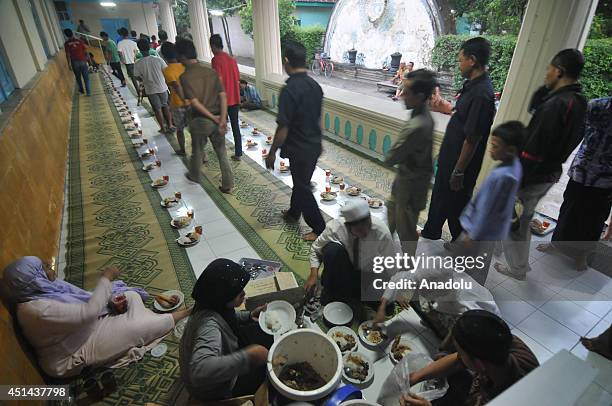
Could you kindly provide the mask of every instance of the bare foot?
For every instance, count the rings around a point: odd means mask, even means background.
[[[318,237],[318,235],[317,234],[313,232],[306,233],[308,234],[303,235],[303,240],[308,242],[311,241],[315,241]]]
[[[539,244],[536,248],[538,251],[546,253],[551,253],[555,251],[556,249],[552,243],[547,243],[545,244]]]
[[[610,347],[610,338],[612,327],[609,327],[606,331],[599,336],[595,338],[591,338],[581,337],[580,340],[584,347],[588,350],[599,354],[608,359],[612,360],[612,350]]]
[[[517,280],[521,280],[522,281],[526,280],[526,275],[518,275],[511,272],[510,268],[509,268],[501,263],[495,263],[494,265],[494,269],[499,273],[503,275],[508,276]]]

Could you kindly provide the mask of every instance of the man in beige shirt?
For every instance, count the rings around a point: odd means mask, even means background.
[[[192,153],[189,171],[186,175],[188,179],[199,183],[203,150],[209,138],[218,158],[222,177],[222,185],[218,188],[224,193],[229,193],[233,186],[233,173],[227,155],[225,143],[225,133],[227,129],[227,100],[225,91],[216,72],[198,62],[195,47],[192,41],[182,39],[176,43],[175,47],[179,61],[185,66],[185,71],[180,77],[180,82],[183,93],[183,99],[190,102],[191,110],[191,118],[189,125],[192,141]]]

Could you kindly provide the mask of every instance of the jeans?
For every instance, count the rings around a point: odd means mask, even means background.
[[[519,229],[510,233],[510,240],[502,242],[505,257],[512,273],[518,276],[523,276],[530,270],[529,261],[529,253],[531,237],[530,223],[533,217],[537,205],[541,198],[545,196],[549,189],[553,186],[553,182],[543,183],[527,185],[520,188],[517,195],[523,205],[523,212],[519,220]]]
[[[312,175],[316,167],[318,156],[313,156],[293,154],[289,155],[293,185],[288,215],[295,219],[299,219],[302,214],[305,221],[315,234],[319,235],[325,230],[325,222],[320,212],[316,201],[312,193],[310,185]]]
[[[86,92],[87,96],[91,94],[90,89],[90,83],[88,73],[88,63],[85,61],[75,60],[71,61],[72,68],[80,93],[82,94]],[[84,92],[83,85],[83,80],[85,85],[85,90]]]
[[[240,128],[239,123],[239,118],[238,114],[239,114],[240,105],[233,105],[228,107],[228,113],[230,120],[232,130],[234,139],[235,156],[238,157],[242,156],[243,152],[242,151],[242,141]]]

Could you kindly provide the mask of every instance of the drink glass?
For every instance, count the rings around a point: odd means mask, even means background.
[[[146,144],[144,145],[148,144],[148,139],[144,138],[143,139],[143,144]]]
[[[285,161],[280,161],[280,166],[283,167],[285,166]]]
[[[265,149],[262,149],[262,155],[266,155],[267,153],[267,149],[263,148]]]
[[[346,186],[344,182],[341,182],[339,185],[340,190],[342,191],[344,190]]]
[[[176,199],[179,200],[182,198],[182,195],[180,191],[176,191],[175,194],[174,193]]]
[[[187,216],[191,218],[192,220],[194,217],[194,210],[192,209],[188,209],[187,212]]]
[[[325,173],[326,177],[330,177],[331,175],[331,170],[329,169],[325,169]]]
[[[203,231],[203,227],[200,225],[199,225],[195,227],[195,232],[200,235],[202,235]]]
[[[331,186],[328,184],[325,185],[325,190],[327,193],[331,192]]]
[[[167,175],[163,175],[163,179],[165,182],[169,182],[169,176]]]

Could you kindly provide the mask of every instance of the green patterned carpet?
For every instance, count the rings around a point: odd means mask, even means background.
[[[128,285],[144,287],[149,293],[158,293],[171,288],[191,292],[194,282],[194,273],[184,250],[175,243],[178,233],[169,226],[170,216],[159,204],[159,194],[151,188],[149,176],[140,169],[141,163],[108,96],[103,90],[100,76],[91,74],[92,97],[74,95],[70,143],[68,223],[66,280],[87,289],[94,288],[102,269],[113,264],[123,270],[121,277]],[[149,353],[140,361],[114,371],[120,389],[100,403],[110,405],[144,405],[147,401],[163,405],[174,405],[176,397],[181,389],[178,361],[178,340],[170,333],[163,341],[169,346],[166,355],[154,359]],[[81,377],[72,384],[77,390],[85,377]]]

